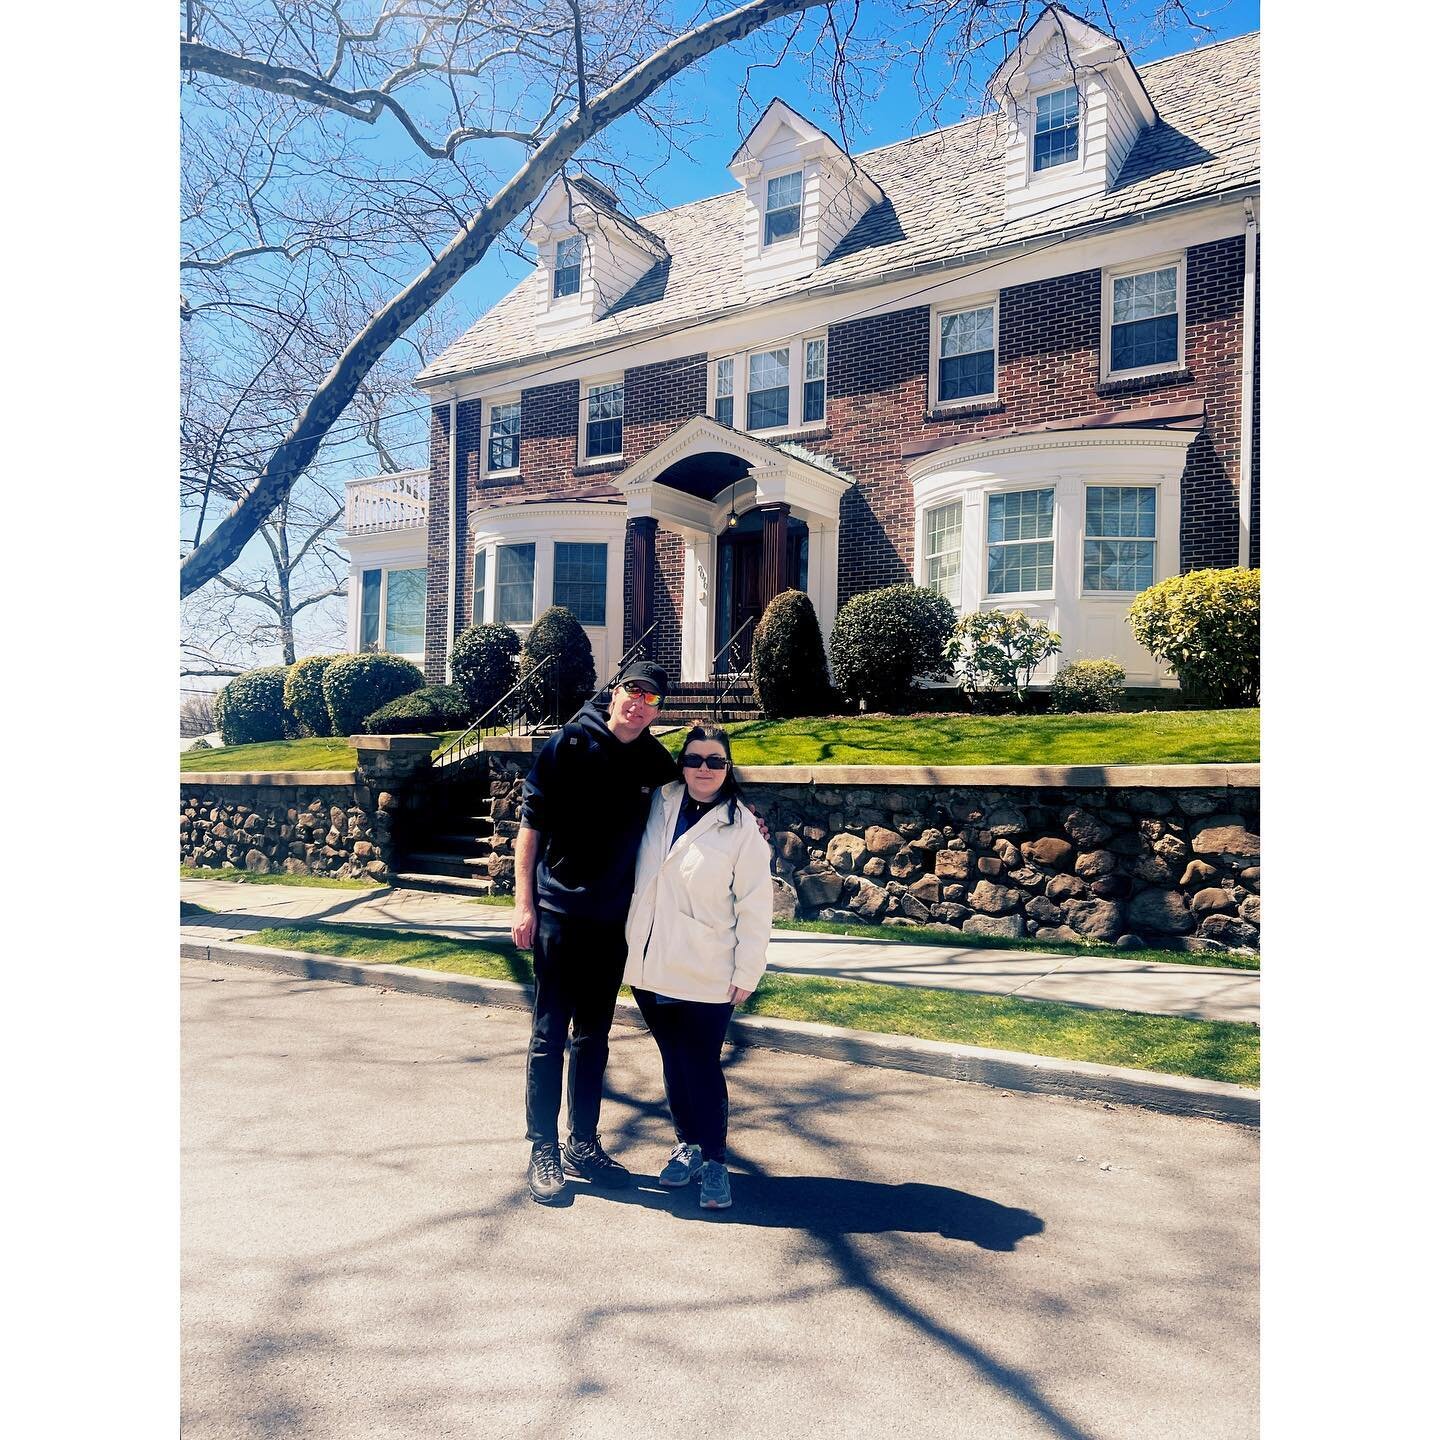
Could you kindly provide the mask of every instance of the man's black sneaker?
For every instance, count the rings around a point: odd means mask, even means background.
[[[586,1179],[603,1188],[621,1188],[631,1184],[631,1175],[629,1171],[606,1154],[598,1137],[587,1141],[577,1140],[573,1137],[566,1141],[561,1152],[564,1172],[568,1175]]]
[[[554,1142],[538,1142],[533,1145],[527,1173],[527,1184],[533,1200],[543,1204],[553,1203],[565,1193],[567,1186],[561,1165],[559,1146]]]

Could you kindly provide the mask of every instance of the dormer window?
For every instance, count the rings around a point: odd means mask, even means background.
[[[801,224],[802,174],[797,171],[769,179],[766,189],[765,232],[764,244],[767,245],[799,235]]]
[[[559,241],[556,247],[553,286],[553,297],[559,298],[579,293],[583,242],[580,236],[570,236]]]
[[[1033,166],[1034,173],[1077,160],[1079,151],[1078,90],[1072,85],[1036,96]]]

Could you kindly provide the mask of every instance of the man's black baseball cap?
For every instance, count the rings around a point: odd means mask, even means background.
[[[617,683],[622,686],[628,682],[634,682],[644,685],[646,689],[661,696],[662,702],[667,695],[669,686],[667,673],[662,666],[653,661],[641,658],[633,661],[625,667]]]

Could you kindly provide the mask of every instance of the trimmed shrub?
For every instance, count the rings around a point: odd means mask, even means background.
[[[328,736],[332,734],[330,717],[326,706],[322,685],[324,671],[337,656],[332,654],[310,656],[300,660],[288,668],[284,686],[284,704],[293,720],[296,733],[302,736]]]
[[[593,653],[589,640],[574,613],[565,606],[549,607],[535,622],[520,649],[519,678],[526,679],[547,659],[554,657],[544,671],[522,691],[522,701],[528,714],[536,718],[550,716],[564,721],[594,693],[596,681]]]
[[[1055,712],[1076,713],[1112,712],[1119,709],[1123,694],[1125,673],[1123,666],[1112,659],[1081,659],[1067,663],[1058,670],[1050,686],[1050,709]]]
[[[520,650],[520,639],[509,625],[493,623],[468,626],[455,640],[451,655],[451,670],[454,683],[463,691],[474,715],[478,718],[516,684],[516,659]]]
[[[226,746],[286,739],[292,726],[284,701],[286,666],[268,666],[249,671],[230,680],[218,695],[215,704],[215,717]]]
[[[976,691],[1002,691],[1019,706],[1036,668],[1061,650],[1061,635],[1018,609],[1010,612],[980,611],[961,617],[946,647],[946,657],[956,671],[963,686]]]
[[[853,596],[839,611],[830,640],[830,667],[836,685],[846,696],[873,710],[896,710],[904,707],[918,678],[943,678],[948,672],[944,649],[956,626],[956,614],[950,602],[936,592],[901,583]]]
[[[754,631],[751,664],[754,685],[762,709],[767,718],[787,718],[825,714],[830,708],[831,691],[823,643],[814,607],[808,596],[799,590],[787,590],[776,596],[763,613]]]
[[[389,702],[370,714],[364,721],[363,734],[391,734],[450,730],[464,727],[470,719],[470,709],[463,691],[454,685],[425,686]]]
[[[1197,570],[1167,579],[1137,595],[1128,613],[1132,629],[1141,646],[1173,669],[1186,695],[1193,699],[1224,706],[1247,706],[1259,703],[1260,571],[1235,568]]]
[[[323,672],[322,687],[333,734],[342,737],[364,732],[364,718],[390,701],[424,686],[424,675],[413,663],[398,656],[382,653],[338,655]]]

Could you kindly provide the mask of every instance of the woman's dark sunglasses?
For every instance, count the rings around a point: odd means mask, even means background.
[[[702,768],[719,771],[725,769],[730,762],[722,756],[687,753],[682,758],[681,763],[684,768],[695,770]]]

